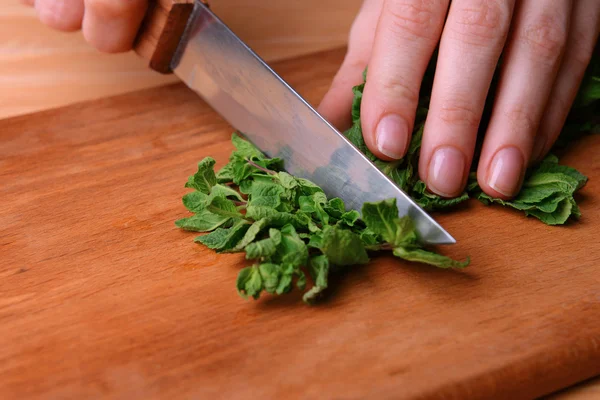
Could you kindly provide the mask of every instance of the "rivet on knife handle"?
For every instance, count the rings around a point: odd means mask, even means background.
[[[194,0],[154,0],[149,3],[148,10],[137,37],[134,45],[134,49],[138,55],[148,61],[149,67],[161,73],[166,74],[171,73],[170,64],[194,7]]]

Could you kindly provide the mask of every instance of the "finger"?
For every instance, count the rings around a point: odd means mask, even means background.
[[[114,53],[127,51],[131,49],[147,8],[147,0],[85,0],[85,13],[83,23],[83,33],[86,40],[100,51],[110,53]]]
[[[348,49],[346,56],[329,89],[318,108],[319,112],[331,123],[342,131],[350,127],[351,123],[350,111],[353,98],[352,87],[362,83],[362,74],[371,55],[371,49],[374,38],[374,34],[378,18],[380,14],[383,0],[365,0],[350,31]]]
[[[575,6],[571,19],[571,28],[562,64],[560,69],[537,134],[532,154],[532,161],[540,161],[550,149],[558,137],[563,127],[572,104],[576,96],[587,67],[593,54],[600,32],[600,2],[596,0],[580,0],[575,2]]]
[[[429,111],[424,130],[419,166],[421,179],[425,181],[430,191],[445,197],[453,197],[459,195],[465,186],[473,156],[477,133],[489,88],[508,34],[514,4],[514,0],[489,1],[485,0],[465,0],[452,2],[441,40]]]
[[[540,0],[523,0],[518,2],[516,13],[516,19],[506,51],[492,114],[482,149],[477,175],[480,186],[489,195],[506,199],[515,195],[519,190],[531,154],[534,138],[559,68],[566,41],[572,5],[570,1]]]
[[[22,4],[24,4],[28,6],[34,6],[35,0],[20,0]]]
[[[425,71],[439,40],[448,7],[448,0],[425,1],[417,0],[385,0],[378,23],[361,108],[361,114],[363,133],[367,146],[377,156],[384,159],[398,159],[404,156],[412,133],[421,84]]]
[[[81,27],[84,11],[83,0],[35,0],[35,8],[40,21],[51,28],[63,31],[75,31],[80,29]]]

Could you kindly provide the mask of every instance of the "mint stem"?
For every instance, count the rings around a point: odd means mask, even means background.
[[[252,166],[266,173],[271,175],[275,175],[277,174],[276,172],[265,168],[253,162],[252,160],[248,159],[247,158],[247,163]]]

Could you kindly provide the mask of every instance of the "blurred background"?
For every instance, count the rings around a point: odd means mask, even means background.
[[[149,70],[135,54],[104,55],[99,53],[85,43],[81,33],[61,33],[50,30],[37,21],[35,11],[16,0],[1,0],[0,5],[0,118],[24,114],[68,104],[79,101],[93,99],[173,82],[175,78],[171,76],[162,76]],[[233,30],[267,61],[274,61],[345,45],[349,28],[363,0],[263,0],[259,1],[241,0],[215,0],[210,3],[212,8]]]

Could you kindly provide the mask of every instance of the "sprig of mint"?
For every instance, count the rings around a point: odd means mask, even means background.
[[[477,182],[475,171],[471,172],[466,190],[456,198],[444,198],[427,191],[425,183],[419,179],[417,171],[424,124],[427,116],[436,60],[435,55],[429,65],[422,84],[412,139],[406,156],[401,160],[390,162],[380,160],[370,152],[365,143],[361,127],[360,110],[366,78],[366,69],[363,75],[363,83],[353,88],[354,98],[352,106],[352,127],[343,134],[383,172],[422,207],[428,211],[448,208],[463,202],[472,197],[476,198],[486,204],[496,203],[523,211],[526,215],[535,217],[549,225],[558,225],[566,223],[570,218],[578,219],[581,214],[574,198],[574,193],[586,184],[587,178],[575,169],[567,166],[559,165],[557,157],[551,154],[538,165],[534,166],[527,171],[521,192],[511,201],[493,198],[482,192]],[[600,98],[600,56],[595,55],[592,60],[560,137],[554,149],[562,147],[570,141],[584,134],[600,132],[600,118],[597,111]],[[479,139],[483,138],[483,134],[489,122],[493,97],[497,84],[497,75],[493,82],[480,128]],[[474,169],[477,164],[475,159],[473,165]],[[482,147],[479,141],[477,148]]]
[[[464,268],[470,261],[460,262],[423,248],[418,241],[414,223],[407,217],[399,217],[395,199],[364,204],[361,215],[355,210],[347,210],[342,200],[338,198],[328,199],[322,189],[308,180],[295,177],[285,172],[281,160],[267,157],[249,142],[234,133],[232,141],[236,149],[230,156],[229,163],[215,173],[215,160],[209,157],[200,162],[196,173],[189,178],[185,186],[194,190],[183,197],[183,204],[193,215],[176,221],[177,226],[186,230],[207,233],[194,240],[220,253],[231,252],[245,252],[247,260],[253,260],[253,264],[240,271],[236,283],[237,290],[244,297],[259,298],[262,292],[279,295],[291,291],[294,286],[305,292],[303,298],[306,303],[313,303],[327,287],[330,273],[353,265],[369,263],[369,253],[387,251],[402,259],[429,264],[441,268]],[[309,274],[313,283],[311,288],[306,290]]]

